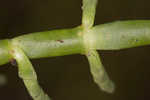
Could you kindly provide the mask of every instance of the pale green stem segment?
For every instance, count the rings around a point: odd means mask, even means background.
[[[83,53],[86,46],[86,50],[117,50],[134,47],[146,45],[150,45],[150,20],[135,20],[131,21],[121,21],[115,22],[99,25],[97,25],[89,29],[83,29],[83,27],[78,27],[70,29],[55,30],[44,32],[31,33],[31,34],[24,35],[11,39],[0,40],[0,65],[8,63],[13,57],[9,54],[10,46],[9,48],[9,43],[14,42],[12,43],[16,43],[19,48],[24,51],[27,56],[32,59],[35,58],[40,58],[58,56]],[[82,35],[84,38],[83,40]]]
[[[83,13],[82,18],[82,24],[84,28],[91,28],[93,26],[94,22],[95,14],[96,10],[97,0],[83,0],[83,4],[82,8],[83,12],[82,15]]]
[[[10,40],[9,39],[1,40],[0,41],[0,65],[6,64],[7,63],[12,59],[11,55],[7,52],[9,52],[9,48],[8,46],[9,42],[15,42],[25,53],[29,58],[33,59],[49,57],[60,56],[75,54],[80,54],[84,52],[85,48],[85,43],[87,49],[87,45],[90,50],[117,50],[135,47],[147,45],[150,45],[150,20],[136,20],[130,21],[132,20],[128,21],[119,21],[105,24],[97,25],[85,31],[84,31],[83,27],[77,27],[70,29],[66,29],[56,30],[41,32],[31,33],[24,35],[16,37]],[[84,44],[83,42],[84,39]]]
[[[90,66],[91,72],[93,76],[93,78],[95,82],[96,84],[97,82],[97,84],[102,90],[106,92],[111,93],[114,91],[115,87],[113,83],[109,78],[107,73],[104,68],[102,64],[97,51],[95,50],[90,50],[92,51],[88,51],[87,55],[86,55],[88,59]]]
[[[20,48],[19,49],[16,45],[12,45],[11,44],[12,48],[10,52],[15,60],[17,61],[18,65],[19,76],[23,81],[29,93],[34,100],[50,100],[50,99],[47,94],[45,94],[43,90],[39,85],[37,79],[36,73],[31,63],[28,58]]]
[[[9,40],[7,39],[5,40],[0,40],[0,65],[2,65],[8,63],[8,61],[12,58],[10,54],[9,53]]]
[[[93,34],[90,29],[93,26],[94,22],[96,8],[97,0],[83,0],[83,6],[82,10],[83,8],[82,24],[84,29],[83,30],[83,38],[84,42],[83,40],[85,47],[86,57],[87,57],[90,64],[91,73],[92,73],[95,83],[97,83],[97,84],[102,90],[106,92],[111,93],[114,91],[114,85],[110,79],[109,78],[101,62],[98,54],[96,50],[92,49],[91,48],[93,44],[91,44],[93,40],[91,37],[92,35],[89,34]]]
[[[80,27],[77,27],[69,29],[64,29],[54,30],[42,32],[38,32],[30,34],[23,35],[12,39],[12,41],[16,43],[25,53],[29,58],[40,58],[47,57],[58,56],[62,56],[72,54],[82,53],[84,51],[84,47],[82,41],[82,28]]]
[[[150,20],[131,20],[127,21],[118,21],[110,23],[99,25],[94,26],[91,30],[92,36],[89,37],[93,40],[92,43],[93,41],[92,45],[93,44],[91,49],[106,50],[117,50],[129,48],[141,46],[148,45],[150,45]]]

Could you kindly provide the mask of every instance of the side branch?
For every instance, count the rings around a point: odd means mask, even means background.
[[[37,79],[36,72],[35,72],[33,67],[29,60],[22,50],[15,45],[12,45],[11,53],[14,59],[16,59],[16,60],[18,64],[19,77],[22,79],[27,89],[34,100],[50,100],[50,99],[47,94],[45,94],[43,90],[39,85]]]
[[[87,54],[86,55],[86,56],[88,59],[90,66],[91,72],[93,76],[94,82],[97,83],[97,84],[102,90],[106,92],[111,93],[115,90],[115,87],[113,83],[109,78],[107,73],[104,68],[102,64],[98,54],[96,50],[89,50]]]
[[[95,17],[96,7],[98,0],[83,0],[83,4],[82,8],[83,12],[82,17],[82,23],[84,28],[91,28],[93,26]]]

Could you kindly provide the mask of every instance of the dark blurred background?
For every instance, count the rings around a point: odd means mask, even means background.
[[[118,51],[99,51],[104,65],[109,75],[116,85],[116,90],[113,94],[109,94],[105,93],[98,89],[97,85],[93,82],[92,77],[90,73],[89,66],[87,60],[84,56],[78,55],[72,55],[66,56],[31,60],[34,66],[37,73],[40,84],[47,93],[55,100],[150,100],[150,93],[149,95],[150,88],[150,47],[145,45],[144,47],[140,47]],[[0,39],[11,38],[16,36],[33,32],[45,31],[48,30],[74,27],[81,24],[81,17],[82,13],[81,8],[81,0],[0,0]],[[139,19],[150,19],[150,5],[150,0],[99,0],[96,16],[96,20],[95,24],[101,24],[110,22],[118,20]],[[29,95],[22,81],[17,74],[17,67],[13,66],[10,64],[6,64],[0,67],[0,74],[7,76],[7,83],[0,87],[0,100],[32,100]]]

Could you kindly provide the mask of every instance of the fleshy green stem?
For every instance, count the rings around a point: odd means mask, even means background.
[[[94,40],[92,38],[94,34],[92,33],[91,29],[94,23],[95,14],[96,8],[97,0],[83,0],[83,14],[82,18],[83,32],[83,41],[85,48],[85,54],[88,59],[90,66],[91,72],[93,76],[94,81],[102,90],[106,92],[111,93],[114,91],[114,85],[110,79],[109,78],[106,71],[105,70],[101,62],[98,54],[96,50],[97,49],[91,49],[93,44],[92,44]]]
[[[99,25],[94,26],[91,30],[91,40],[93,40],[93,45],[91,49],[106,50],[117,50],[129,48],[141,46],[148,45],[150,45],[150,20],[129,20],[127,21],[118,21],[110,23]]]
[[[121,21],[100,25],[93,26],[96,9],[97,1],[99,0],[83,0],[83,4],[82,11],[83,9],[82,20],[82,25],[71,29],[67,29],[55,30],[44,32],[38,32],[16,37],[11,39],[0,40],[0,65],[7,63],[13,59],[17,60],[19,72],[19,77],[22,78],[27,89],[34,100],[50,100],[47,94],[45,94],[43,90],[39,85],[37,79],[36,73],[33,67],[28,58],[40,58],[56,56],[60,56],[74,54],[85,54],[88,59],[90,66],[91,71],[94,80],[102,90],[111,93],[114,91],[115,86],[109,78],[102,64],[98,54],[96,50],[117,50],[134,47],[138,46],[149,45],[150,43],[150,20]]]
[[[43,90],[39,85],[37,79],[36,72],[35,72],[33,67],[27,56],[25,54],[20,48],[13,44],[11,45],[12,49],[10,50],[10,54],[12,54],[13,58],[17,61],[18,65],[19,76],[23,81],[29,93],[34,100],[50,100],[50,99],[47,94],[45,94]]]
[[[83,0],[83,4],[82,9],[83,10],[82,17],[82,24],[84,28],[91,28],[93,26],[94,22],[95,15],[96,11],[96,7],[97,3],[98,0]]]
[[[103,66],[97,51],[95,50],[89,50],[87,54],[86,55],[86,56],[88,59],[90,66],[91,72],[93,76],[93,80],[94,78],[95,83],[97,83],[97,84],[102,90],[106,92],[111,93],[114,91],[115,87],[113,83],[109,78],[108,75]]]

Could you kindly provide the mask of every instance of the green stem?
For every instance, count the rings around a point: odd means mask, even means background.
[[[93,40],[91,44],[93,44],[91,48],[91,49],[106,50],[117,50],[129,48],[141,46],[148,45],[150,45],[150,20],[132,20],[128,21],[119,21],[106,24],[100,25],[98,25],[94,27],[93,26],[89,39],[90,37],[92,41]]]
[[[11,44],[12,48],[10,52],[15,60],[17,61],[18,65],[19,76],[23,81],[32,98],[35,100],[50,100],[50,99],[47,94],[45,94],[43,90],[39,85],[37,79],[36,72],[35,72],[33,67],[31,63],[28,58],[20,48],[13,44],[12,45]]]
[[[92,49],[103,50],[117,50],[135,47],[140,46],[149,45],[150,43],[150,20],[137,20],[133,21],[122,21],[105,24],[99,25],[97,25],[92,28],[88,29],[88,30],[87,34],[82,35],[84,34],[83,28],[79,27],[71,29],[55,30],[44,32],[38,32],[20,36],[13,39],[11,41],[7,39],[5,40],[0,40],[0,65],[7,63],[12,59],[11,55],[9,53],[9,48],[8,44],[12,42],[13,42],[21,48],[29,58],[40,58],[56,56],[60,56],[74,54],[80,54],[84,53],[85,47],[85,45],[88,45],[88,48]],[[83,37],[84,35],[84,40],[83,42]]]
[[[93,50],[99,49],[97,50],[117,50],[134,47],[138,46],[149,45],[150,43],[150,27],[149,29],[150,24],[150,20],[136,20],[134,21],[122,21],[116,22],[100,25],[98,25],[92,28],[88,29],[84,29],[80,27],[69,29],[57,30],[45,32],[41,32],[29,34],[17,37],[11,40],[5,39],[7,40],[0,40],[0,65],[7,63],[12,59],[12,57],[10,53],[9,54],[10,50],[9,44],[13,43],[14,44],[18,47],[22,49],[29,58],[39,58],[43,57],[60,56],[74,54],[84,53],[86,48],[88,51]]]
[[[114,85],[108,76],[102,64],[98,54],[96,50],[117,50],[134,47],[138,46],[149,45],[150,43],[150,20],[145,20],[125,21],[115,22],[101,25],[93,26],[96,9],[97,0],[83,0],[83,6],[82,23],[81,27],[78,27],[70,29],[55,30],[51,31],[44,32],[40,32],[24,35],[11,39],[0,40],[0,65],[5,64],[13,59],[17,60],[19,72],[19,77],[22,78],[27,89],[34,100],[50,100],[47,94],[45,94],[43,90],[39,85],[37,79],[36,73],[33,67],[28,58],[40,58],[56,56],[60,56],[74,54],[85,54],[88,59],[90,66],[91,72],[93,76],[94,80],[102,90],[111,93],[114,91]]]
[[[96,50],[89,50],[86,55],[86,56],[88,59],[90,66],[91,72],[93,76],[93,78],[95,82],[95,84],[96,82],[98,86],[104,91],[109,92],[107,93],[112,93],[114,91],[115,87],[113,83],[109,78],[107,73],[104,68],[102,64],[98,54]]]
[[[97,0],[83,0],[83,4],[82,9],[83,10],[82,17],[82,24],[84,28],[88,28],[87,29],[92,27],[94,23],[95,14],[96,10]]]
[[[12,58],[12,57],[9,53],[9,48],[10,50],[9,45],[10,41],[7,39],[3,40],[0,40],[0,65],[2,65],[8,63],[8,60],[9,62]]]
[[[88,59],[90,66],[91,72],[93,76],[94,82],[104,91],[109,92],[107,93],[112,93],[114,90],[114,85],[110,79],[109,78],[101,62],[98,54],[95,48],[95,50],[91,49],[91,46],[92,48],[94,44],[92,44],[93,42],[94,41],[90,38],[94,37],[91,35],[95,35],[91,30],[92,27],[94,23],[95,14],[96,8],[97,0],[83,0],[83,13],[82,17],[83,33],[83,41],[85,48],[85,54]]]
[[[43,32],[38,32],[30,34],[20,36],[13,39],[12,38],[12,42],[19,46],[26,54],[29,58],[41,58],[45,57],[60,56],[74,54],[78,54],[84,52],[84,47],[82,41],[82,30],[84,30],[80,27],[75,27],[77,28],[67,29],[55,30]]]

